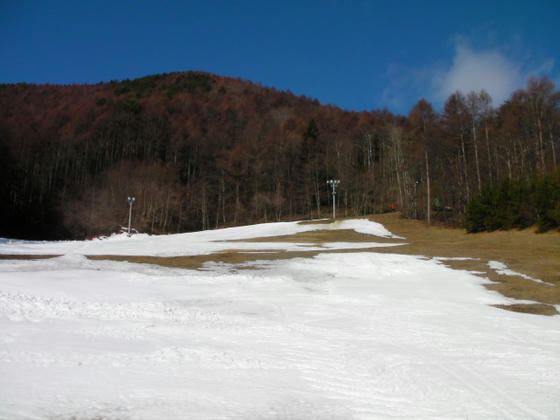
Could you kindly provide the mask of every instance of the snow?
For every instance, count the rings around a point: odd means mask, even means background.
[[[107,238],[84,241],[63,241],[57,242],[0,240],[0,254],[7,254],[18,255],[24,254],[55,255],[66,254],[101,255],[139,255],[172,256],[211,254],[225,249],[258,250],[266,249],[295,251],[306,250],[320,250],[321,246],[311,249],[306,245],[301,245],[290,243],[228,243],[228,241],[291,235],[304,232],[323,230],[334,230],[351,229],[361,233],[384,238],[400,239],[380,224],[366,219],[356,219],[326,223],[304,224],[297,222],[286,222],[270,223],[198,232],[169,235],[157,235],[139,234],[129,237],[125,234],[117,234]],[[376,243],[368,246],[362,243],[354,247],[363,248],[380,246]]]
[[[372,419],[393,417],[410,418],[560,418],[560,318],[506,312],[489,305],[515,302],[483,287],[487,280],[466,271],[452,270],[439,260],[415,256],[363,252],[321,253],[312,258],[266,261],[266,253],[258,254],[263,260],[236,266],[209,262],[202,271],[174,269],[144,264],[89,260],[76,251],[105,253],[107,249],[126,252],[126,243],[139,253],[174,253],[173,245],[192,254],[231,247],[227,240],[272,236],[325,226],[290,224],[263,225],[165,237],[134,236],[73,243],[14,243],[0,245],[2,254],[29,253],[29,246],[46,254],[68,249],[64,256],[45,260],[0,260],[0,419],[185,419]],[[375,226],[362,221],[350,226]],[[257,242],[255,251],[268,248]]]

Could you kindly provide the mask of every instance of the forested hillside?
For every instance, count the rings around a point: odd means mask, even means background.
[[[303,97],[239,80],[198,72],[188,72],[150,76],[128,81],[66,86],[17,84],[0,86],[0,201],[0,235],[33,238],[79,238],[114,232],[128,221],[128,196],[136,196],[132,224],[140,231],[152,233],[179,232],[261,221],[329,216],[331,199],[325,180],[336,177],[341,181],[336,198],[340,215],[356,215],[386,211],[394,205],[407,217],[464,224],[468,201],[507,179],[521,181],[558,170],[560,146],[560,96],[550,80],[531,78],[525,89],[515,92],[505,104],[495,109],[487,92],[455,93],[448,98],[441,114],[435,112],[429,103],[421,99],[407,117],[394,115],[387,111],[350,112]]]

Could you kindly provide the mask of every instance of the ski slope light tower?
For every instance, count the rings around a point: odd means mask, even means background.
[[[336,209],[335,205],[336,199],[335,201],[336,193],[336,187],[339,185],[340,181],[341,180],[329,179],[331,180],[327,180],[327,184],[331,186],[332,190],[333,210],[333,219],[337,218],[336,217]]]
[[[132,210],[132,206],[135,201],[135,197],[128,197],[129,209],[129,214],[128,231],[128,235],[130,238],[131,234],[131,220]]]

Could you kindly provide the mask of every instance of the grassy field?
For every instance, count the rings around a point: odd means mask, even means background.
[[[462,260],[447,260],[443,262],[452,268],[473,271],[495,282],[486,286],[490,289],[512,298],[537,302],[533,304],[517,304],[501,308],[510,310],[545,315],[553,315],[558,313],[553,305],[560,304],[560,232],[552,232],[537,234],[534,229],[486,233],[468,234],[463,230],[437,226],[428,226],[424,223],[416,220],[401,219],[397,213],[369,216],[372,221],[379,222],[396,235],[406,238],[402,240],[378,238],[348,230],[320,230],[285,236],[258,238],[242,242],[293,242],[319,245],[326,242],[369,242],[402,243],[397,247],[356,249],[344,251],[339,250],[322,252],[362,252],[395,253],[430,257],[469,258]],[[208,262],[221,262],[231,264],[242,264],[249,261],[260,260],[286,259],[298,257],[313,257],[318,251],[281,252],[275,251],[260,253],[243,252],[235,248],[236,242],[232,240],[231,246],[219,253],[207,255],[170,257],[138,256],[88,256],[96,260],[102,259],[157,264],[170,267],[200,269]],[[550,284],[539,283],[519,276],[501,275],[487,265],[489,261],[498,261],[504,263],[512,270],[543,281]],[[325,220],[317,223],[331,223],[333,220]],[[31,259],[37,256],[26,256]]]

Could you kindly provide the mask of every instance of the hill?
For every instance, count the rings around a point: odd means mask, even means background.
[[[526,90],[519,91],[501,108],[494,110],[486,93],[454,94],[448,99],[443,114],[437,114],[429,103],[421,99],[407,117],[393,115],[389,111],[351,112],[307,98],[240,80],[199,72],[182,72],[90,85],[61,86],[20,84],[0,85],[0,175],[4,181],[0,189],[0,235],[24,238],[83,238],[115,231],[128,220],[127,196],[136,196],[132,222],[139,231],[153,233],[179,232],[263,221],[325,216],[332,201],[325,181],[331,177],[342,180],[336,197],[341,215],[348,216],[382,212],[395,206],[407,217],[442,220],[462,225],[467,203],[487,183],[494,183],[506,177],[520,178],[557,169],[559,120],[557,94],[548,79],[531,79]]]

